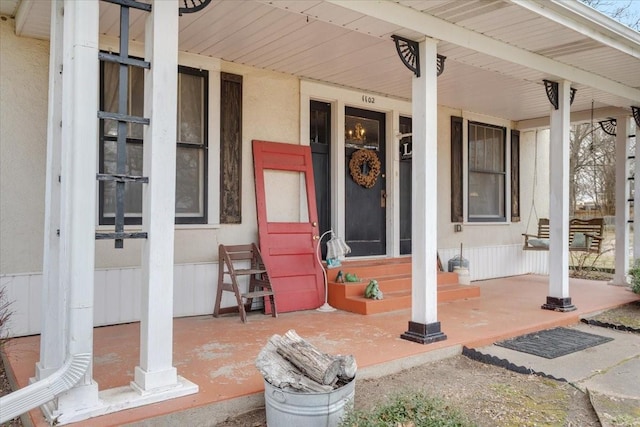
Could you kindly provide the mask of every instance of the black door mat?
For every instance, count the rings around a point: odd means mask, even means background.
[[[514,350],[550,359],[559,357],[613,340],[613,338],[605,337],[584,332],[577,330],[560,327],[524,335],[495,343],[495,345]]]

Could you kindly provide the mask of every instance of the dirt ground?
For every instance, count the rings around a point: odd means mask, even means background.
[[[472,423],[478,426],[530,426],[551,425],[585,427],[601,425],[586,395],[569,384],[535,376],[515,373],[502,368],[474,361],[464,356],[456,356],[376,379],[356,380],[355,405],[356,409],[366,409],[388,402],[389,398],[399,393],[420,391],[443,400],[448,406],[458,409]],[[593,319],[612,324],[622,324],[636,328],[640,327],[640,301],[626,306],[599,314]],[[220,423],[217,427],[266,427],[265,410],[261,408]],[[1,395],[10,391],[3,367],[0,371]],[[18,421],[4,425],[21,426]]]
[[[397,393],[421,391],[430,396],[438,397],[451,407],[456,408],[473,424],[486,427],[503,426],[533,426],[548,425],[588,427],[601,425],[586,395],[569,384],[554,381],[531,375],[518,374],[499,367],[488,365],[468,359],[464,356],[456,356],[391,375],[375,379],[356,381],[355,404],[356,409],[368,409],[389,401]],[[220,423],[217,427],[266,427],[265,412],[263,408]]]
[[[0,357],[0,397],[11,392],[11,388],[8,380],[6,374],[4,367],[4,364]],[[13,427],[22,426],[22,424],[19,418],[10,421],[6,423],[0,424],[4,427],[9,427],[9,426]]]

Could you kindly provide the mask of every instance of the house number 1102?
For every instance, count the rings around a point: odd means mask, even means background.
[[[372,96],[362,95],[362,101],[365,103],[374,104],[375,102],[375,97]]]

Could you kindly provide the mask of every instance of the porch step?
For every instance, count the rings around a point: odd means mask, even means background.
[[[374,314],[411,308],[411,258],[403,258],[344,262],[339,268],[327,269],[328,283],[328,296],[329,304],[338,309],[361,314]],[[477,297],[480,297],[480,287],[471,285],[458,285],[458,273],[438,272],[437,282],[438,286],[438,303]],[[380,289],[385,297],[381,300],[373,300],[364,297],[364,292],[369,280],[377,280]],[[339,271],[342,271],[344,277],[347,273],[355,274],[361,281],[353,282],[337,283],[336,279]]]
[[[344,273],[354,273],[358,275],[358,277],[372,276],[386,276],[398,274],[411,274],[411,270],[412,266],[410,257],[405,257],[401,258],[380,259],[370,260],[343,261],[342,266],[327,270],[330,280],[332,276],[329,272],[335,272],[334,277],[340,269]]]

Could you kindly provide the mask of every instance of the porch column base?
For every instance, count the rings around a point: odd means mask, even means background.
[[[570,297],[563,298],[559,298],[553,297],[548,296],[545,304],[542,305],[541,308],[544,309],[562,312],[566,312],[575,311],[576,307],[572,303]]]
[[[446,340],[447,336],[441,331],[440,322],[436,322],[425,324],[409,321],[408,326],[409,330],[402,334],[400,338],[410,341],[422,344],[426,344]]]
[[[67,410],[63,413],[56,408],[55,400],[43,405],[42,409],[48,421],[53,425],[62,425],[74,423],[92,418],[156,403],[197,393],[199,389],[198,385],[178,375],[175,386],[152,390],[151,392],[142,391],[134,382],[129,385],[105,390],[98,392],[95,384],[98,405],[82,407],[74,411]]]
[[[134,381],[130,384],[138,389],[141,393],[150,392],[165,388],[170,388],[178,385],[177,369],[174,367],[170,367],[161,371],[146,371],[137,365],[134,370]]]
[[[59,367],[53,367],[45,368],[40,360],[39,362],[36,363],[35,370],[35,377],[30,378],[30,383],[42,380],[46,378],[61,368]]]
[[[61,394],[55,399],[41,406],[42,413],[51,425],[63,425],[72,422],[76,419],[86,419],[85,413],[93,411],[99,411],[102,407],[102,403],[99,397],[99,390],[98,383],[93,380],[88,384],[75,386],[69,390]]]

